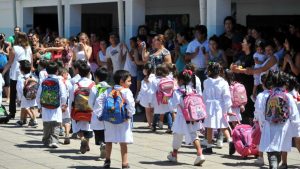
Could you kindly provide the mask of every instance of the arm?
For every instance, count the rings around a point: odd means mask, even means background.
[[[127,104],[126,106],[127,112],[129,117],[132,117],[135,113],[135,103],[134,98],[132,92],[128,89],[124,89],[127,90],[126,93],[122,94],[122,95],[124,99]]]
[[[85,54],[85,55],[87,62],[90,58],[92,54],[92,47],[91,47],[87,45],[85,45],[83,49]]]
[[[164,63],[172,63],[172,59],[170,54],[169,54],[165,56],[164,59]]]
[[[275,56],[272,56],[270,60],[262,67],[255,69],[247,69],[245,73],[248,74],[252,75],[255,74],[259,74],[267,71],[268,70],[277,63],[277,60]]]
[[[232,113],[232,112],[231,108],[232,104],[231,96],[228,83],[225,80],[224,83],[225,81],[223,89],[222,98],[224,102],[223,109],[223,113]]]
[[[224,63],[223,64],[224,67],[228,67],[228,63],[227,58],[224,51],[222,51],[222,58]]]
[[[17,82],[17,99],[20,100],[21,100],[23,94],[24,82],[26,82],[22,79],[19,79]]]
[[[143,47],[142,52],[142,57],[144,62],[147,62],[149,60],[150,54],[145,47],[144,49]]]
[[[290,66],[293,73],[297,76],[300,74],[300,68],[299,67],[300,65],[295,65],[291,57],[289,56],[287,56],[287,62]]]
[[[13,62],[15,57],[15,53],[12,47],[11,50],[9,54],[9,60],[6,66],[5,65],[3,72],[2,70],[2,75],[4,78],[5,73],[9,70]]]
[[[43,49],[45,53],[46,52],[51,52],[56,51],[60,51],[64,50],[64,47],[48,47],[50,48],[45,48]]]
[[[133,55],[134,61],[136,65],[144,65],[144,62],[139,60],[138,55],[138,50],[134,50],[134,54]]]
[[[125,63],[128,51],[127,49],[129,48],[123,43],[121,44],[120,45],[120,52],[121,50],[120,54],[120,58],[122,63]]]

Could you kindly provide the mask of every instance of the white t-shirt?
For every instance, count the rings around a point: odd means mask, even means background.
[[[101,51],[99,51],[99,58],[101,62],[107,62],[107,59],[105,54]]]
[[[202,43],[201,43],[196,39],[195,39],[189,43],[187,48],[186,53],[194,53],[197,47],[199,47],[199,52],[197,56],[191,60],[191,63],[194,64],[197,69],[201,68],[203,68],[201,69],[206,68],[205,62],[205,58],[203,53],[202,51],[202,47],[204,47],[207,53],[209,50],[209,45],[208,40],[207,40]]]
[[[256,52],[253,56],[253,58],[258,60],[260,62],[264,62],[267,58],[267,56],[263,54],[258,53]],[[264,63],[260,64],[254,64],[257,65],[261,65]]]
[[[32,52],[30,47],[29,46],[25,49],[22,47],[17,45],[13,47],[14,51],[15,51],[15,55],[14,60],[11,66],[10,71],[10,79],[14,80],[18,80],[18,76],[21,74],[19,66],[20,66],[19,61],[24,60],[28,60],[30,63],[32,60]]]
[[[106,51],[106,56],[108,60],[109,57],[112,61],[113,69],[113,73],[114,73],[118,70],[123,70],[124,68],[124,63],[122,63],[121,56],[120,52],[121,54],[120,44],[118,44],[118,45],[114,47],[110,46],[108,47]],[[126,50],[124,47],[123,51],[123,55],[125,54]]]
[[[135,63],[130,59],[129,52],[127,52],[126,59],[124,67],[124,71],[125,70],[129,71],[132,77],[136,77],[137,75],[137,67]]]

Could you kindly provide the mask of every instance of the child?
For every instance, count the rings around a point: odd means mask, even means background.
[[[256,44],[256,52],[253,56],[254,62],[255,60],[255,64],[254,68],[256,69],[261,67],[267,58],[265,54],[264,53],[264,45],[262,41],[258,41]],[[255,101],[257,94],[257,89],[258,87],[261,83],[261,74],[255,74],[254,76],[253,74],[254,81],[254,85],[251,98],[252,98],[253,101]]]
[[[122,160],[122,169],[126,169],[129,168],[128,159],[127,144],[133,143],[132,124],[131,120],[135,112],[135,103],[132,92],[129,88],[131,84],[131,76],[129,72],[124,70],[119,70],[115,72],[113,79],[116,85],[112,88],[108,89],[105,93],[102,103],[99,103],[99,109],[97,110],[99,115],[104,122],[105,130],[106,154],[106,159],[104,163],[104,168],[110,168],[111,161],[112,143],[120,143]],[[118,123],[114,123],[109,116],[109,114],[116,114],[114,113],[108,113],[109,111],[113,111],[111,108],[115,107],[115,104],[109,106],[105,100],[116,99],[114,98],[118,98],[118,103],[122,105],[122,109],[119,109],[123,116],[119,118]],[[115,108],[113,112],[117,111]]]
[[[163,82],[169,86],[173,85],[172,89],[169,90],[172,92],[174,88],[174,80],[170,78],[167,77],[170,73],[168,68],[166,64],[162,64],[157,66],[156,71],[156,78],[152,81],[151,88],[151,98],[154,109],[154,116],[151,130],[154,132],[156,131],[156,127],[158,120],[159,122],[159,127],[162,128],[164,115],[166,114],[168,119],[168,129],[165,133],[172,133],[171,129],[172,125],[172,117],[168,105],[167,101],[169,97],[165,96],[160,100],[159,100],[157,96],[160,91],[160,86]],[[162,102],[164,100],[167,102]]]
[[[177,162],[177,156],[178,150],[181,146],[182,140],[183,140],[183,136],[185,136],[185,143],[188,144],[193,143],[197,151],[197,157],[195,160],[194,165],[198,166],[202,164],[205,160],[204,155],[202,155],[202,151],[199,138],[197,133],[198,129],[199,131],[201,126],[200,121],[186,121],[181,108],[185,106],[184,103],[183,98],[184,98],[186,94],[193,93],[195,89],[190,83],[192,83],[192,80],[193,72],[190,70],[185,69],[184,71],[179,74],[178,79],[178,83],[180,84],[180,88],[174,92],[173,97],[170,99],[169,104],[171,109],[173,109],[177,108],[177,115],[174,122],[172,129],[173,133],[173,150],[167,157],[169,161]]]
[[[71,109],[69,101],[69,97],[70,89],[72,89],[72,85],[70,81],[68,78],[69,74],[67,69],[65,68],[60,68],[59,70],[59,74],[64,85],[67,93],[67,106],[62,113],[62,125],[64,128],[65,133],[64,134],[65,138],[64,140],[64,144],[70,144],[70,140],[69,135],[71,127],[71,120],[70,111]]]
[[[39,70],[40,68],[39,76],[39,81],[41,82],[48,77],[48,75],[46,70],[47,64],[48,66],[48,61],[43,59],[39,61]]]
[[[292,124],[296,122],[296,116],[298,112],[296,104],[292,96],[286,92],[283,88],[285,82],[284,81],[285,78],[283,73],[281,71],[275,72],[269,71],[267,77],[267,81],[272,82],[272,90],[266,94],[267,100],[262,100],[260,109],[257,111],[259,114],[259,119],[262,125],[261,132],[261,140],[259,150],[263,152],[267,152],[268,156],[269,164],[269,168],[273,169],[278,168],[278,165],[281,160],[281,152],[286,152],[291,151],[291,146],[293,134],[293,130],[289,130]]]
[[[71,116],[74,121],[75,121],[74,126],[74,132],[77,133],[80,138],[81,142],[80,151],[83,155],[84,154],[88,151],[90,151],[89,144],[89,139],[93,137],[93,132],[90,126],[92,111],[91,107],[88,104],[88,100],[85,98],[88,98],[91,88],[96,84],[91,80],[89,79],[90,69],[90,68],[86,62],[79,64],[78,70],[81,78],[74,86],[71,91],[70,96],[70,103],[72,103],[72,111]]]
[[[91,122],[91,128],[94,132],[95,138],[95,143],[96,145],[100,145],[100,159],[104,159],[106,155],[105,154],[105,144],[104,125],[103,121],[99,121],[98,119],[99,115],[97,110],[99,106],[99,102],[102,102],[101,98],[103,99],[103,97],[101,97],[107,89],[108,88],[110,87],[107,83],[106,81],[108,77],[108,73],[106,68],[98,68],[95,72],[95,76],[97,85],[92,88],[89,97],[89,106],[93,108],[93,112]]]
[[[36,118],[36,113],[34,109],[36,105],[36,94],[38,87],[38,81],[31,73],[31,63],[27,60],[22,60],[18,63],[20,63],[20,70],[22,74],[22,75],[19,79],[18,77],[17,86],[17,94],[18,98],[21,102],[21,114],[20,121],[16,121],[18,126],[23,126],[26,122],[27,115],[29,115],[31,119],[27,126],[35,127],[39,126],[38,125]]]
[[[229,143],[229,154],[233,154],[234,148],[229,132],[227,128],[229,127],[227,119],[227,115],[233,115],[231,108],[232,104],[230,92],[228,83],[220,76],[222,69],[221,65],[218,63],[212,62],[214,63],[209,63],[207,70],[208,74],[208,79],[204,81],[204,86],[203,97],[205,101],[208,116],[204,121],[204,125],[207,130],[207,138],[208,142],[207,147],[203,152],[209,154],[213,154],[212,147],[213,129],[221,129],[227,139]]]
[[[67,99],[67,94],[63,82],[57,77],[58,71],[58,65],[54,62],[50,62],[46,68],[48,76],[41,84],[38,89],[37,96],[36,101],[37,99],[38,108],[41,108],[42,113],[43,127],[43,140],[44,145],[53,148],[58,148],[59,139],[58,141],[59,128],[61,124],[62,120],[62,112],[66,105]]]
[[[151,126],[153,118],[153,109],[151,103],[151,102],[149,99],[149,97],[151,97],[150,89],[151,85],[152,82],[155,77],[154,73],[153,75],[153,70],[152,66],[150,62],[148,62],[144,65],[143,69],[144,79],[141,84],[141,88],[139,93],[137,97],[137,100],[141,106],[145,107],[146,117],[148,124],[148,128],[151,128]]]

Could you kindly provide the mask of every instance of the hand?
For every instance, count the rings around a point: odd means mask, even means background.
[[[241,106],[240,109],[241,113],[245,112],[245,106]]]
[[[228,112],[227,115],[230,116],[235,116],[236,114],[232,112]]]
[[[291,63],[292,61],[292,57],[290,55],[286,55],[284,59],[286,59],[288,63]]]

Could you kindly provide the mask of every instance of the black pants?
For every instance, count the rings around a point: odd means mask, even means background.
[[[200,79],[201,83],[201,88],[203,92],[204,86],[203,87],[204,84],[204,80],[208,79],[207,78],[207,76],[205,72],[205,69],[197,69],[196,72],[197,77]]]
[[[14,118],[16,113],[16,104],[17,92],[16,88],[17,82],[18,81],[10,79],[10,99],[9,108],[10,116]]]
[[[97,145],[101,145],[99,144],[105,143],[105,139],[104,130],[94,130],[95,140],[95,144]]]

